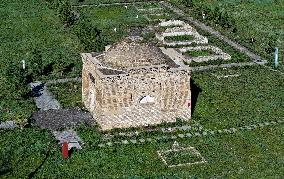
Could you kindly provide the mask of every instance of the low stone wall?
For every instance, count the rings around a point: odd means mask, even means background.
[[[185,56],[188,61],[189,62],[193,61],[198,62],[203,62],[211,60],[215,60],[219,59],[226,60],[230,60],[231,58],[232,57],[228,54],[224,52],[219,48],[214,46],[209,45],[207,46],[203,46],[191,47],[187,47],[179,48],[179,50],[182,54],[183,53],[190,51],[211,50],[209,51],[211,51],[216,54],[212,55],[206,56],[190,57],[185,55]]]
[[[208,43],[208,39],[205,37],[201,35],[192,27],[188,25],[186,25],[182,27],[175,27],[166,29],[164,32],[160,33],[156,33],[156,38],[161,41],[165,45],[171,46],[184,45],[189,45],[193,43],[200,44],[206,44]],[[193,36],[194,39],[192,40],[178,41],[170,42],[165,40],[165,37],[178,36],[182,36],[184,35],[188,35]]]

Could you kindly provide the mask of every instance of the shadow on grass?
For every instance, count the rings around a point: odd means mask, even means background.
[[[202,91],[202,89],[197,85],[193,79],[190,80],[191,94],[191,114],[195,113],[194,112],[198,97],[199,93],[203,92]]]
[[[32,172],[28,175],[28,177],[29,179],[34,177],[35,175],[40,169],[44,164],[50,155],[50,150],[48,150],[44,159],[40,165]]]

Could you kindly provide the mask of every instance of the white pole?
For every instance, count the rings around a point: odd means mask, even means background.
[[[275,68],[277,68],[279,63],[278,60],[278,49],[276,46],[275,50],[274,57]]]
[[[22,67],[25,71],[25,60],[22,60]]]

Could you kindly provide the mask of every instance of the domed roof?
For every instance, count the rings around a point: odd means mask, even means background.
[[[168,64],[170,59],[162,53],[162,52],[158,47],[145,43],[141,43],[134,41],[125,40],[121,42],[116,44],[115,44],[107,50],[103,59],[101,59],[104,63],[109,65],[115,68],[126,68],[130,67],[147,66],[153,65]]]

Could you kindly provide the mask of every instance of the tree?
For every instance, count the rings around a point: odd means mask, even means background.
[[[102,34],[102,31],[99,29],[93,26],[90,21],[85,18],[81,17],[81,19],[77,23],[75,29],[75,33],[78,37],[81,42],[84,46],[84,49],[87,51],[103,51],[105,46],[106,46],[106,41]]]
[[[181,3],[187,7],[193,7],[193,0],[181,0]]]
[[[63,25],[69,26],[73,24],[74,24],[74,23],[76,19],[75,15],[72,11],[71,5],[69,1],[67,0],[60,0],[59,3],[58,8],[58,12],[60,20],[65,24]]]

